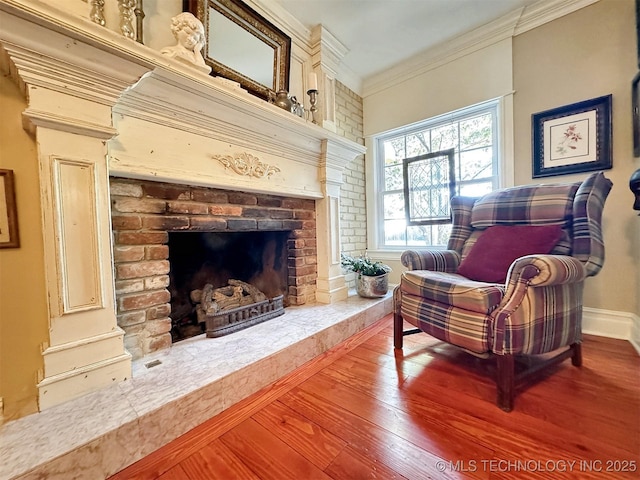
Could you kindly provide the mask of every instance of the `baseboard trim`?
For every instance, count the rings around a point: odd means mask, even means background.
[[[612,338],[628,340],[634,347],[636,351],[640,354],[640,317],[630,312],[624,312],[584,307],[583,311],[582,332],[587,334]]]

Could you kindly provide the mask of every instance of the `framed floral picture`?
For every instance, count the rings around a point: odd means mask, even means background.
[[[532,134],[533,178],[601,170],[612,169],[612,133],[611,116],[612,94],[541,112],[532,115]]]

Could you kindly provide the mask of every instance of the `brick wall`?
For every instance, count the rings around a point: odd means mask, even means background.
[[[358,256],[363,253],[367,247],[366,199],[365,188],[365,155],[360,155],[347,165],[343,174],[343,184],[341,188],[341,250],[345,253]],[[336,119],[337,133],[358,143],[364,144],[363,115],[362,98],[339,82],[336,82]],[[348,283],[351,288],[355,286],[354,280],[348,278]]]
[[[315,204],[313,200],[264,195],[127,179],[111,178],[110,182],[114,239],[114,261],[118,324],[125,332],[125,346],[135,359],[171,345],[171,324],[170,313],[168,232],[173,231],[290,231],[288,242],[288,297],[290,305],[300,305],[314,301],[317,276],[317,258]]]

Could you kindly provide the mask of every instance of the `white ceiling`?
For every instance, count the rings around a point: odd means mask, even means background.
[[[310,29],[320,24],[341,42],[349,50],[341,63],[363,80],[430,48],[490,22],[508,13],[537,2],[539,0],[273,0],[283,7],[305,26]]]

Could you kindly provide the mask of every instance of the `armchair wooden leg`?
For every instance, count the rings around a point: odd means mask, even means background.
[[[402,316],[398,313],[394,311],[394,347],[397,349],[403,349],[403,320]]]
[[[581,343],[575,343],[570,346],[570,347],[572,351],[572,358],[571,356],[572,365],[578,367],[582,366],[582,360]]]
[[[497,403],[498,407],[507,412],[513,410],[514,400],[515,367],[514,355],[509,354],[497,355],[497,370],[496,374],[497,396]]]

